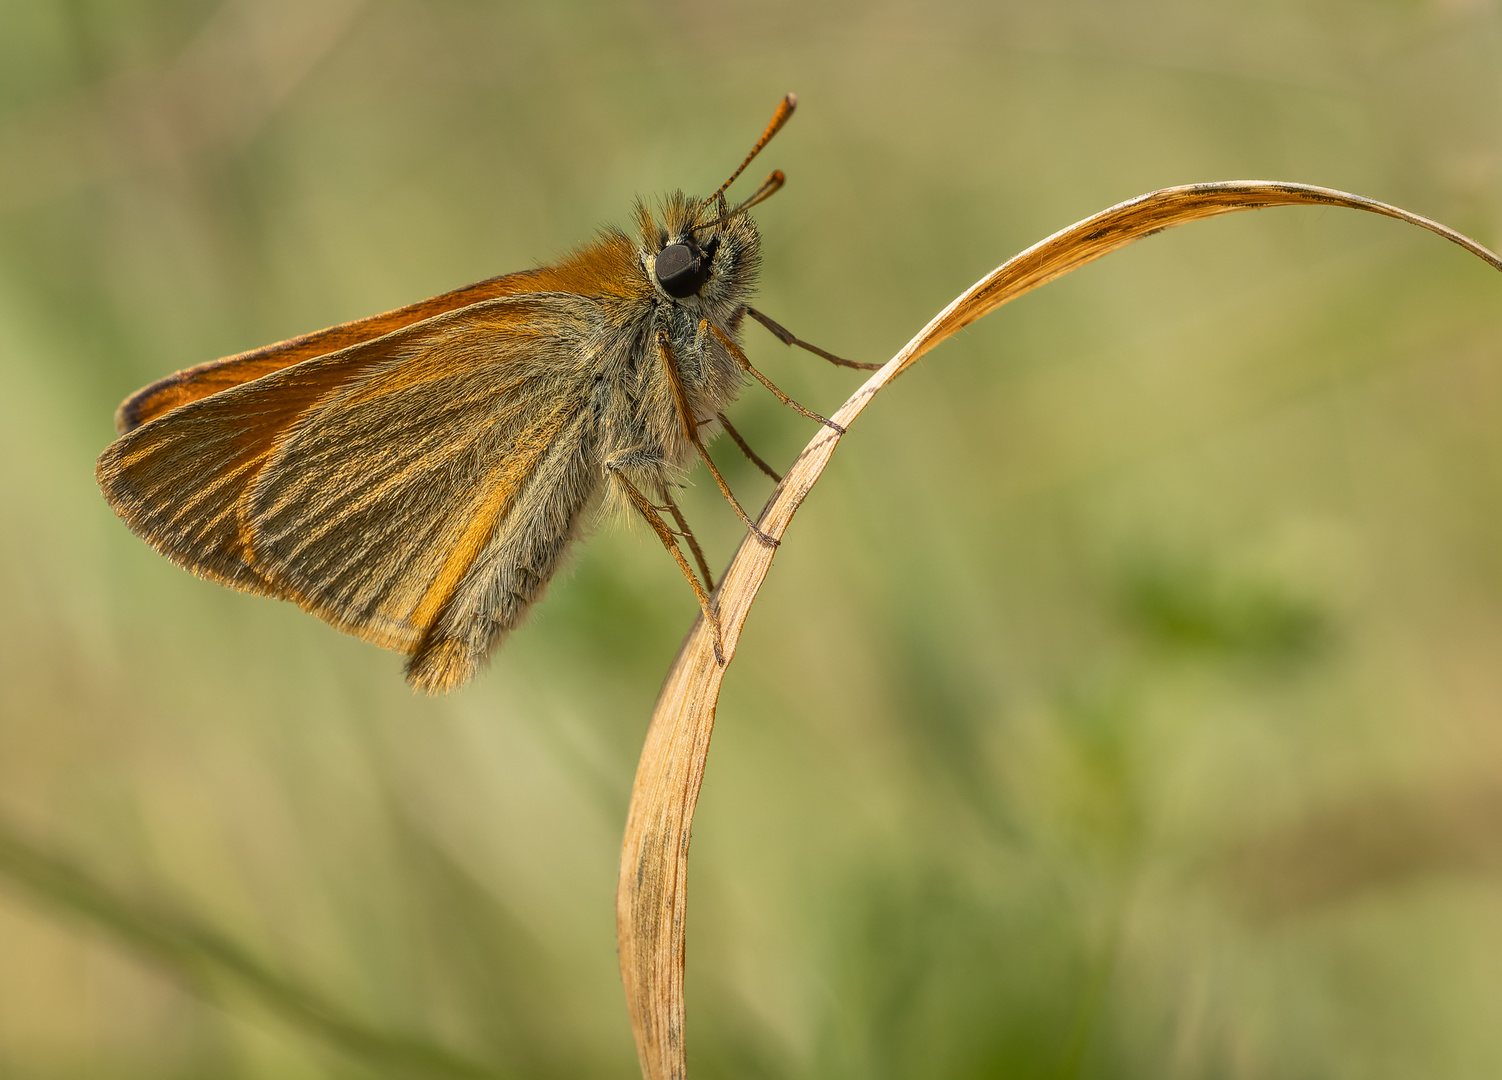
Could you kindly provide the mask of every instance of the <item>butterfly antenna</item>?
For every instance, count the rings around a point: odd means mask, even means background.
[[[778,191],[785,183],[785,174],[780,170],[774,170],[762,183],[754,193],[747,199],[724,216],[726,220],[737,216],[770,197]]]
[[[792,115],[797,103],[795,94],[789,93],[779,104],[765,131],[741,164],[735,171],[705,202],[715,201],[735,181]]]
[[[717,200],[719,216],[708,222],[695,223],[690,229],[690,234],[703,229],[718,228],[776,193],[785,183],[785,176],[781,170],[774,170],[751,196],[732,210],[728,208],[722,193]]]

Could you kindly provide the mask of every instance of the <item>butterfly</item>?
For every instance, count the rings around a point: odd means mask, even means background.
[[[551,266],[493,278],[408,306],[181,371],[135,392],[116,411],[118,438],[99,457],[95,476],[110,506],[136,534],[173,562],[197,575],[248,592],[292,601],[340,630],[407,655],[406,678],[423,691],[444,693],[464,685],[543,594],[571,545],[604,505],[631,506],[647,520],[691,586],[706,618],[718,629],[708,565],[670,491],[696,456],[705,462],[724,496],[750,530],[770,544],[733,495],[705,448],[706,439],[724,429],[757,466],[777,478],[723,416],[749,373],[810,420],[838,426],[791,400],[750,363],[738,341],[748,315],[778,337],[839,365],[873,370],[805,343],[748,304],[759,271],[761,238],[747,211],[784,185],[780,170],[733,209],[724,193],[792,114],[797,99],[789,93],[740,167],[707,199],[669,193],[655,209],[638,199],[634,235],[612,228]],[[695,556],[702,582],[683,554],[681,538]]]

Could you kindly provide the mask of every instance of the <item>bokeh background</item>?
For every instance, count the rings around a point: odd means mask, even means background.
[[[885,360],[944,303],[1012,252],[1109,204],[1170,183],[1253,177],[1315,182],[1394,202],[1502,244],[1502,6],[1490,0],[1164,0],[973,3],[507,4],[460,0],[3,0],[0,15],[0,1075],[34,1078],[633,1077],[636,1067],[613,948],[613,887],[627,795],[651,702],[696,606],[646,530],[605,522],[483,678],[446,701],[413,696],[394,656],[341,635],[292,607],[193,580],[132,538],[99,498],[90,473],[123,395],[166,372],[548,260],[628,214],[634,195],[717,186],[791,89],[801,109],[754,170],[785,169],[789,186],[757,213],[767,244],[760,306],[803,336],[845,356]],[[1464,252],[1410,226],[1344,211],[1285,208],[1200,224],[1144,242],[1007,307],[933,352],[863,415],[789,533],[729,673],[694,836],[688,961],[689,1057],[695,1077],[1497,1077],[1502,1059],[1502,279]],[[796,397],[828,411],[860,381],[748,330],[751,355]],[[813,431],[758,389],[732,415],[767,458],[787,463]],[[720,567],[740,532],[700,470],[686,507]],[[770,485],[720,445],[730,480],[756,506]]]

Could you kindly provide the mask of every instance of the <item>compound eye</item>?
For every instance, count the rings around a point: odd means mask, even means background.
[[[707,279],[707,266],[696,246],[689,243],[678,243],[667,246],[655,259],[655,273],[660,284],[669,295],[681,299],[696,294]]]

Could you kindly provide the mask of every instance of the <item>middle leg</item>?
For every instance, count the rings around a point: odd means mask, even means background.
[[[733,340],[715,324],[706,319],[700,321],[699,330],[701,336],[706,333],[712,334],[721,345],[742,369],[758,380],[783,403],[809,419],[817,421],[841,434],[845,434],[845,427],[801,405],[786,394],[751,364],[750,360]]]
[[[768,546],[778,546],[779,541],[762,531],[749,516],[731,491],[709,454],[699,434],[699,423],[692,413],[667,333],[660,330],[656,335],[655,342],[685,433],[692,443],[716,482],[723,495],[750,531]]]
[[[631,503],[647,522],[672,557],[694,593],[705,619],[712,627],[714,654],[717,662],[723,664],[722,636],[718,615],[708,590],[700,582],[685,558],[677,542],[675,533],[662,518],[657,508],[626,476],[616,461],[606,461],[606,469],[611,478],[619,484]],[[685,525],[684,531],[705,572],[706,582],[710,579],[702,554]],[[684,520],[670,498],[668,503],[675,518],[682,524]]]

